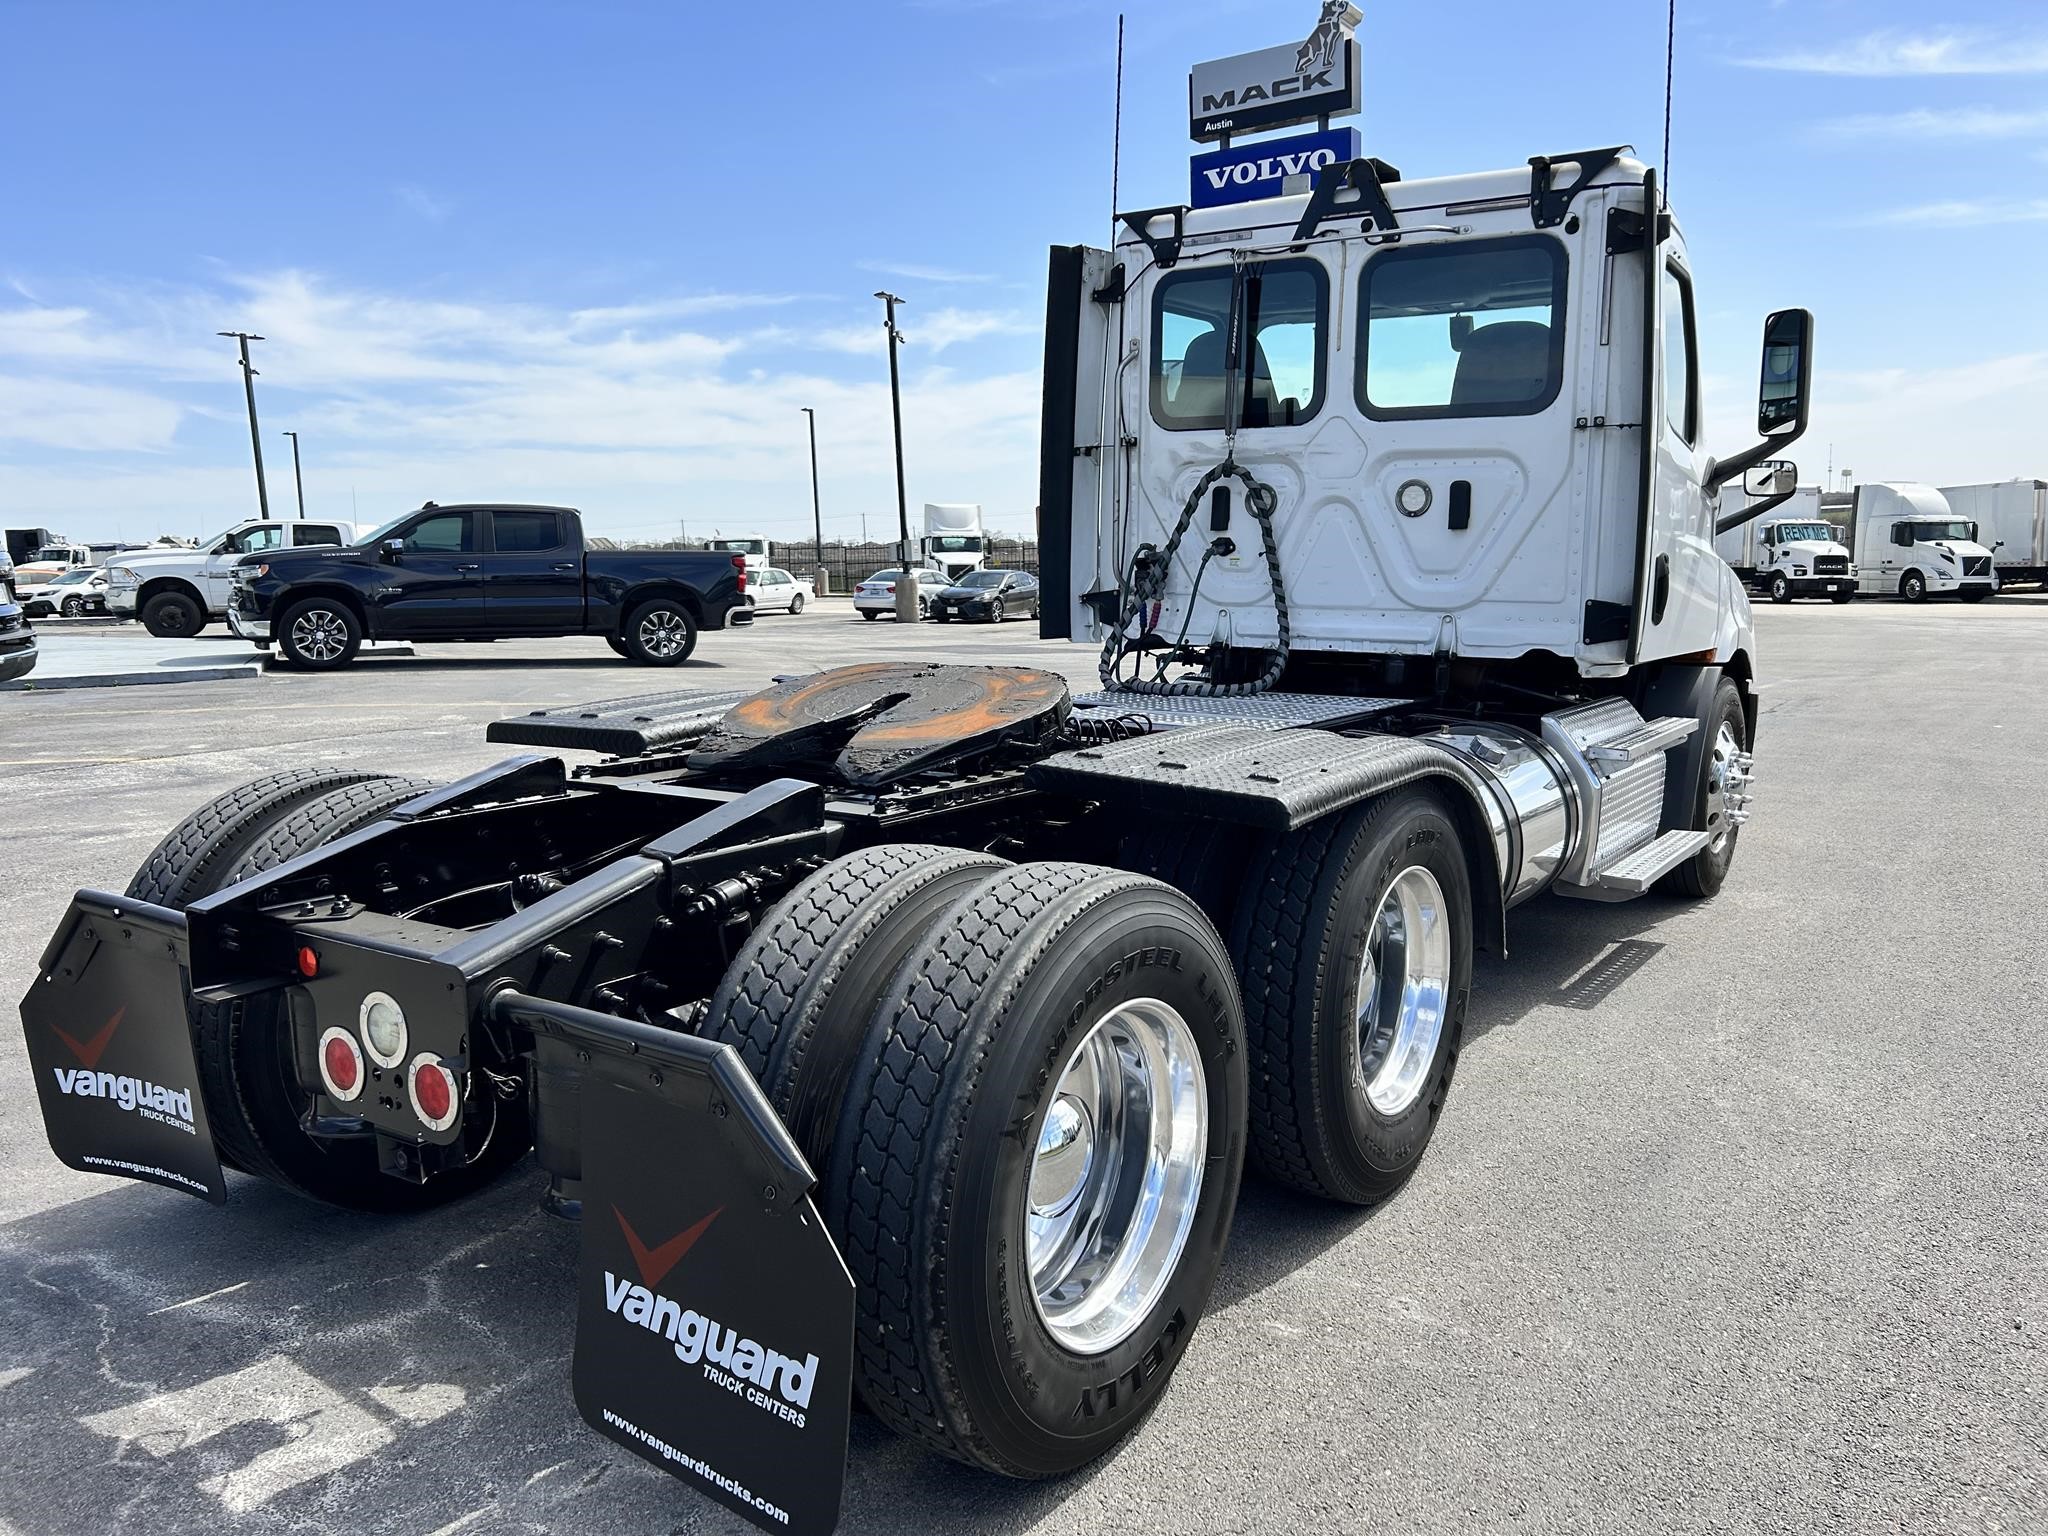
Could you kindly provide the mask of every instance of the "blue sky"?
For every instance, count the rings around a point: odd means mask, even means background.
[[[49,5],[0,3],[0,520],[94,537],[201,531],[254,511],[246,426],[227,328],[253,328],[273,506],[292,498],[287,427],[303,432],[308,509],[372,522],[426,498],[559,500],[584,507],[598,531],[797,534],[810,526],[803,404],[818,409],[827,536],[884,533],[895,512],[877,286],[902,293],[910,502],[982,501],[996,526],[1027,529],[1033,502],[1045,248],[1106,234],[1116,6],[972,0],[778,8],[671,4]],[[1798,302],[1818,313],[1819,404],[1800,458],[1810,481],[1833,459],[1864,477],[1956,481],[2048,474],[2048,6],[1975,0],[1681,0],[1671,189],[1700,278],[1711,443],[1740,448],[1762,314]],[[1428,4],[1366,5],[1364,144],[1412,176],[1478,169],[1625,139],[1656,160],[1662,131],[1663,7],[1650,0],[1584,0],[1563,10],[1497,0]],[[1121,203],[1137,208],[1186,198],[1185,73],[1190,62],[1305,34],[1314,0],[1130,2]]]

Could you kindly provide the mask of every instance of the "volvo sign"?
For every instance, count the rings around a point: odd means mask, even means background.
[[[1203,208],[1312,192],[1316,172],[1328,164],[1361,158],[1360,138],[1356,128],[1318,132],[1230,147],[1190,158],[1190,207]]]
[[[1324,0],[1317,24],[1305,41],[1195,65],[1189,76],[1190,136],[1201,143],[1358,112],[1360,105],[1359,49],[1354,34],[1362,13],[1346,0]]]

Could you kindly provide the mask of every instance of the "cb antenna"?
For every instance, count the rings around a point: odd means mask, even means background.
[[[1120,197],[1120,134],[1125,22],[1124,12],[1118,15],[1115,87],[1115,104],[1113,124],[1112,185],[1111,227],[1114,231]]]
[[[1664,113],[1664,126],[1661,187],[1662,210],[1668,211],[1670,182],[1670,151],[1673,85],[1673,67],[1675,52],[1675,18],[1676,0],[1667,0],[1667,50]]]

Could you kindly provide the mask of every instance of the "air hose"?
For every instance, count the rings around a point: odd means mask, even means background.
[[[1229,456],[1208,471],[1193,488],[1163,550],[1146,543],[1135,552],[1128,581],[1121,587],[1118,616],[1106,636],[1099,664],[1099,677],[1106,691],[1168,696],[1237,697],[1267,692],[1278,682],[1286,666],[1290,648],[1290,622],[1273,520],[1278,494]],[[1194,519],[1204,496],[1217,483],[1232,476],[1243,483],[1245,506],[1259,525],[1276,616],[1277,640],[1259,677],[1243,682],[1220,682],[1202,677],[1164,678],[1164,665],[1152,679],[1119,677],[1121,659],[1151,627],[1145,616],[1164,596],[1175,553]],[[1201,575],[1224,541],[1218,540],[1205,553],[1188,599],[1190,614],[1199,592]],[[1140,624],[1138,638],[1128,632],[1134,619]]]

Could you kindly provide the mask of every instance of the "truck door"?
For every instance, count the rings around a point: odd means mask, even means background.
[[[485,623],[493,634],[551,634],[580,632],[583,621],[582,564],[579,545],[563,514],[549,509],[497,509],[488,514],[492,540],[483,581]]]
[[[1109,504],[1114,465],[1121,465],[1124,452],[1110,414],[1114,404],[1112,379],[1121,347],[1136,345],[1136,328],[1126,324],[1123,275],[1108,251],[1083,246],[1053,247],[1049,266],[1042,404],[1039,527],[1041,583],[1046,597],[1041,610],[1041,635],[1087,641],[1095,634],[1094,617],[1080,600],[1086,592],[1116,588],[1111,529],[1115,509]],[[984,564],[986,544],[971,565]]]
[[[376,627],[379,635],[485,634],[486,630],[479,546],[478,515],[472,512],[433,510],[416,517],[393,536],[402,547],[395,553],[379,548],[380,578],[373,587],[372,602],[378,612]]]

